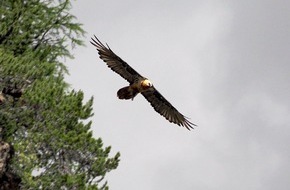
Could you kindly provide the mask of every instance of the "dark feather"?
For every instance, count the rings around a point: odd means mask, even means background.
[[[165,99],[154,87],[152,87],[147,90],[141,93],[144,96],[154,109],[157,112],[161,115],[165,117],[169,122],[172,122],[180,126],[186,127],[188,130],[193,129],[193,126],[197,126],[196,125],[192,123],[174,107],[172,106],[170,102]]]
[[[148,90],[141,92],[144,97],[148,100],[156,112],[165,117],[168,121],[187,128],[188,130],[193,129],[193,126],[197,126],[192,123],[166,100],[152,85]],[[96,36],[93,36],[96,38],[92,38],[91,44],[95,46],[101,58],[108,66],[110,68],[121,76],[128,81],[131,85],[139,79],[143,77],[112,51],[108,45],[106,46],[102,44]],[[118,92],[121,98],[124,96],[125,100],[127,98],[127,94],[125,92],[123,87],[123,91],[121,88]]]
[[[95,46],[100,56],[100,57],[108,66],[110,68],[115,72],[117,73],[125,79],[131,84],[134,83],[135,79],[141,77],[143,77],[131,67],[124,61],[112,51],[108,45],[106,46],[102,44],[96,36],[93,36],[96,38],[91,38],[91,44]]]

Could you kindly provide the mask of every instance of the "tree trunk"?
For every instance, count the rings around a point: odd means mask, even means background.
[[[17,190],[19,189],[19,185],[21,181],[21,179],[15,174],[14,174],[8,170],[8,166],[9,162],[12,157],[14,153],[13,147],[7,143],[3,141],[0,141],[0,190]]]

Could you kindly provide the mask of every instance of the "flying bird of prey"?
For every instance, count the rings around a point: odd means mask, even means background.
[[[187,117],[180,113],[176,108],[172,106],[170,102],[165,99],[155,88],[151,82],[146,78],[141,75],[137,72],[130,66],[112,51],[108,45],[106,46],[102,44],[96,36],[93,36],[96,38],[92,38],[91,44],[95,46],[98,52],[99,56],[107,65],[111,69],[129,82],[129,86],[124,87],[118,90],[117,95],[119,99],[131,99],[133,100],[136,95],[140,93],[144,96],[154,109],[158,113],[163,116],[170,122],[172,122],[180,126],[186,127],[189,130],[197,125],[190,122]]]

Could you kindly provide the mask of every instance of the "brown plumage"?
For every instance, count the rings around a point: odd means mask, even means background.
[[[119,99],[132,99],[133,101],[134,97],[140,92],[136,89],[134,89],[130,86],[127,86],[125,87],[124,87],[120,89],[117,91],[117,95]]]
[[[106,44],[107,46],[103,45],[95,35],[92,39],[91,44],[95,46],[101,59],[106,63],[108,67],[128,81],[130,85],[122,88],[118,90],[117,95],[119,99],[131,99],[133,100],[135,96],[139,93],[141,93],[151,105],[154,109],[157,112],[161,115],[165,117],[168,121],[187,128],[188,130],[193,129],[193,126],[197,126],[190,122],[187,117],[180,113],[176,108],[172,106],[170,102],[168,101],[159,93],[148,79],[142,76],[131,67],[111,50],[109,46]]]

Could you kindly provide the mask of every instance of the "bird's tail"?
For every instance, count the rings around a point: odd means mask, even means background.
[[[129,86],[125,86],[127,87],[124,87],[118,90],[117,95],[119,99],[130,99],[134,100],[133,99],[138,93],[138,91],[136,91],[132,88]]]

